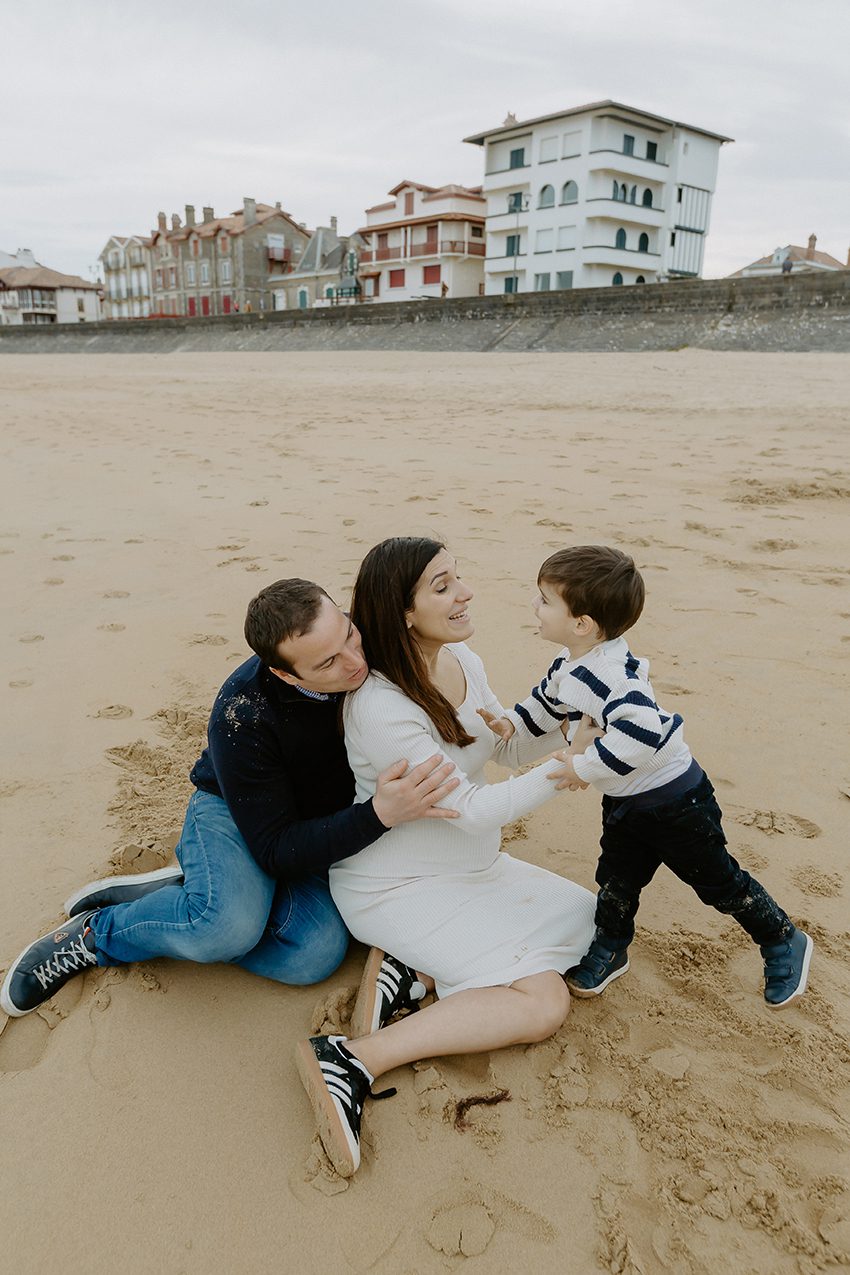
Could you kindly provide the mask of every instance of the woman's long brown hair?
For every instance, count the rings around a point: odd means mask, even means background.
[[[351,619],[361,633],[365,655],[371,671],[381,673],[424,710],[437,729],[442,740],[465,748],[476,739],[464,730],[451,703],[431,682],[423,656],[405,620],[405,615],[413,606],[416,586],[427,565],[446,547],[439,542],[423,537],[396,537],[381,542],[368,553],[361,564],[352,594]]]

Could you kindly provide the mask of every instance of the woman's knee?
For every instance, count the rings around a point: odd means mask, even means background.
[[[550,1037],[561,1027],[569,1013],[570,1005],[569,991],[561,976],[553,972],[551,978],[547,980],[546,984],[536,989],[532,995],[533,1004],[531,1008],[528,1039],[530,1043],[542,1041]]]

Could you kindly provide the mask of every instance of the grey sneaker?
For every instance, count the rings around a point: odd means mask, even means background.
[[[600,994],[614,980],[627,972],[629,968],[628,949],[623,947],[613,947],[597,936],[592,943],[588,951],[578,965],[567,971],[565,978],[569,990],[579,998],[586,998]]]
[[[97,964],[94,943],[94,936],[89,924],[93,911],[84,916],[66,923],[28,946],[18,957],[8,971],[0,991],[0,1005],[9,1016],[20,1017],[40,1007],[74,976]]]
[[[102,907],[131,902],[165,886],[183,883],[183,871],[179,865],[175,864],[152,872],[109,877],[91,883],[79,889],[65,901],[64,910],[69,918]]]
[[[770,1008],[776,1009],[784,1007],[792,1000],[805,992],[813,948],[813,940],[802,931],[794,927],[788,938],[774,944],[760,946],[760,950],[764,959],[764,998]]]

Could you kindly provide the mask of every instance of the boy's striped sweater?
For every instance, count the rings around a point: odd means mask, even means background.
[[[574,770],[582,780],[613,796],[623,796],[660,787],[685,772],[693,759],[683,737],[683,720],[677,713],[669,714],[659,707],[648,678],[649,662],[632,655],[623,636],[601,643],[580,659],[571,660],[568,649],[563,649],[531,695],[507,714],[516,727],[536,736],[558,729],[565,717],[569,719],[568,741],[572,740],[582,715],[587,713],[606,733],[604,739],[597,740],[583,754],[573,757]]]

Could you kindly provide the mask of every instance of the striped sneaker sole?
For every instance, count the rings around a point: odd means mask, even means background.
[[[359,1167],[360,1159],[359,1145],[350,1128],[345,1113],[345,1108],[350,1089],[344,1082],[344,1068],[320,1063],[310,1043],[307,1039],[298,1043],[295,1052],[296,1067],[314,1113],[320,1138],[333,1167],[341,1177],[350,1178]]]

